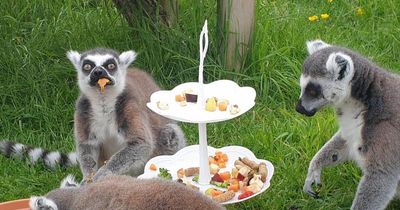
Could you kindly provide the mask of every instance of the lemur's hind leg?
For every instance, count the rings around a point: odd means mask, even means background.
[[[160,133],[159,138],[157,142],[157,154],[170,154],[170,155],[175,153],[186,145],[184,134],[180,127],[176,124],[172,123],[170,123],[160,130]]]
[[[29,203],[30,209],[35,210],[58,210],[58,208],[54,201],[45,197],[38,197],[32,196]]]
[[[308,171],[308,174],[303,187],[303,191],[315,198],[318,197],[318,193],[313,191],[312,184],[316,184],[317,186],[321,186],[321,173],[322,169],[326,166],[332,166],[345,161],[348,160],[348,149],[345,141],[340,135],[340,130],[321,148],[313,158],[310,163]]]
[[[371,172],[367,171],[360,181],[356,195],[352,205],[352,210],[383,210],[389,203],[394,196],[396,192],[397,186],[399,180],[397,174],[383,173],[385,172],[377,171]]]

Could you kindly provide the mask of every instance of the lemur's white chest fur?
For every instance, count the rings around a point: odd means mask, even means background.
[[[104,146],[102,146],[105,156],[108,158],[124,147],[126,146],[126,142],[122,135],[118,132],[118,128],[115,110],[115,105],[117,98],[109,95],[106,97],[100,93],[100,94],[90,97],[90,99],[93,111],[91,130],[96,137],[96,140]]]
[[[363,116],[365,112],[365,106],[361,103],[353,99],[349,99],[341,105],[342,106],[337,107],[337,111],[342,113],[338,113],[338,118],[340,126],[340,133],[342,138],[346,140],[349,149],[348,153],[350,159],[354,160],[362,169],[364,165],[364,159],[361,154],[359,149],[362,143],[362,136],[361,134],[364,123]]]

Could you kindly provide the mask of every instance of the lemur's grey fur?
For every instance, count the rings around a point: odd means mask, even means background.
[[[110,49],[99,48],[88,51],[81,54],[75,51],[69,51],[67,55],[78,73],[78,83],[81,93],[76,105],[75,120],[75,135],[79,161],[83,175],[90,180],[94,172],[93,181],[110,174],[128,174],[136,176],[142,173],[145,164],[151,157],[163,154],[173,154],[185,145],[185,139],[182,131],[176,123],[152,112],[146,107],[152,93],[159,90],[158,86],[150,75],[137,69],[127,69],[134,60],[137,54],[132,51],[127,51],[120,54]],[[111,81],[105,88],[104,92],[100,91],[97,82],[100,78],[106,78]]]
[[[304,191],[313,196],[317,196],[312,187],[313,183],[320,184],[321,171],[325,166],[334,165],[347,160],[353,160],[361,167],[363,174],[355,198],[352,205],[352,209],[363,210],[375,210],[384,209],[395,195],[400,177],[400,90],[400,77],[379,67],[367,59],[348,49],[329,45],[319,39],[307,43],[310,56],[305,60],[300,81],[301,89],[301,96],[296,108],[298,112],[308,116],[312,116],[325,105],[329,104],[335,107],[340,127],[339,131],[326,143],[314,157],[310,163],[307,177],[304,186]]]
[[[53,190],[46,195],[39,197],[33,196],[30,200],[30,208],[33,210],[97,210],[104,209],[127,210],[153,210],[168,209],[185,210],[189,209],[198,210],[220,210],[224,209],[223,207],[211,199],[201,193],[176,182],[157,179],[141,180],[126,176],[117,176],[111,175],[100,179],[96,182],[81,186],[69,178],[63,181],[61,188]]]

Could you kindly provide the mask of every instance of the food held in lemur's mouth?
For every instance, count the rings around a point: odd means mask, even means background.
[[[110,81],[110,80],[106,78],[102,78],[97,81],[97,82],[100,88],[100,91],[103,92],[105,91],[105,87]]]
[[[161,101],[159,101],[156,103],[158,108],[162,110],[165,110],[169,109],[169,106],[167,102]]]

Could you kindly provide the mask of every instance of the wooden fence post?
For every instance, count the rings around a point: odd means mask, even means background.
[[[255,22],[256,0],[218,0],[217,5],[218,22],[217,23],[218,43],[220,51],[220,55],[224,66],[228,69],[233,69],[239,71],[243,66],[246,57],[251,45]]]

